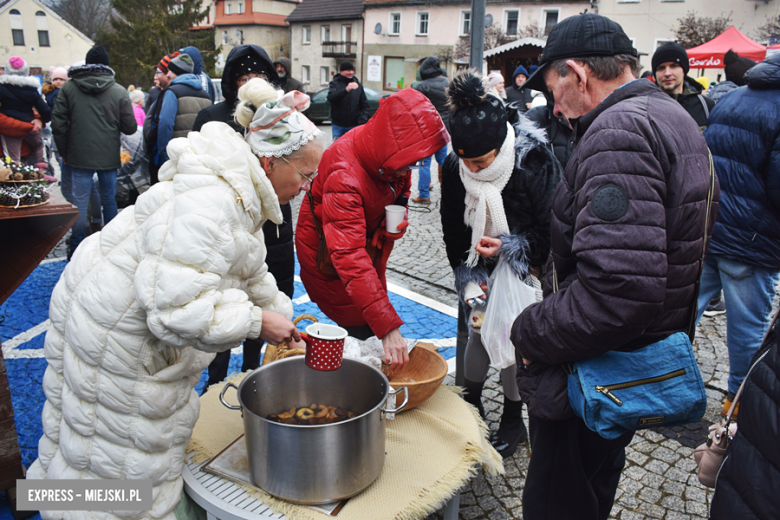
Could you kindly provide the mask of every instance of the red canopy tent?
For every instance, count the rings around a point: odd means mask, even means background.
[[[748,37],[733,26],[730,26],[727,30],[715,38],[701,45],[687,50],[690,64],[690,68],[724,68],[723,57],[728,50],[732,50],[740,56],[759,62],[764,60],[767,50],[765,46],[759,44]]]

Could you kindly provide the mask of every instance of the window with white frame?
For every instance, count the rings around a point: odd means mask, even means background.
[[[242,45],[244,43],[243,30],[236,30],[236,34],[237,42],[238,45]]]
[[[244,4],[243,2],[239,2],[238,5],[238,14],[243,14],[244,12]]]
[[[228,32],[226,31],[222,31],[222,44],[228,44]]]
[[[325,66],[324,67],[320,67],[320,84],[323,85],[328,85],[329,83],[329,67]]]
[[[395,13],[390,13],[389,18],[389,35],[399,35],[401,28],[401,15],[400,11]]]
[[[328,25],[325,25],[321,26],[321,43],[327,42],[331,42],[330,35],[330,26]]]
[[[302,65],[301,68],[301,80],[303,84],[310,84],[310,66],[308,65]]]
[[[506,9],[504,11],[504,26],[506,34],[517,34],[519,26],[520,10]]]
[[[225,14],[228,15],[232,14],[232,4],[230,3],[226,3],[225,6]]]
[[[560,8],[550,8],[548,9],[542,9],[542,15],[541,24],[544,29],[544,34],[549,36],[549,33],[556,24],[558,23],[560,14]]]
[[[462,10],[461,12],[459,28],[460,29],[459,36],[467,36],[470,34],[471,22],[471,14],[470,10]]]
[[[427,36],[429,29],[429,12],[425,11],[426,12],[417,12],[416,27],[416,36]]]
[[[311,27],[309,26],[302,26],[302,44],[307,45],[311,43]]]

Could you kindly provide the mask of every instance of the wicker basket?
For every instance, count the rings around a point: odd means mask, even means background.
[[[265,352],[262,362],[263,366],[268,364],[278,359],[284,359],[288,357],[305,354],[305,349],[289,349],[286,342],[283,342],[278,345],[273,345],[267,344]],[[315,316],[306,314],[302,314],[293,320],[293,322],[296,326],[302,320],[307,319],[315,323],[319,322]]]

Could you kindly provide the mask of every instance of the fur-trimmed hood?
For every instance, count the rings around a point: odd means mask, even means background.
[[[0,76],[0,84],[5,85],[21,87],[26,87],[39,88],[41,85],[40,81],[37,77],[33,76],[22,76],[7,74],[3,74],[5,75]]]
[[[528,118],[522,113],[518,113],[518,119],[513,125],[515,132],[515,153],[516,157],[515,166],[522,169],[525,158],[530,151],[540,146],[546,146],[549,142],[546,134],[546,130],[537,126],[535,122]]]
[[[100,64],[87,64],[79,66],[71,67],[68,71],[68,75],[83,92],[87,93],[96,94],[104,91],[111,87],[115,82],[114,80],[115,72],[108,66]]]

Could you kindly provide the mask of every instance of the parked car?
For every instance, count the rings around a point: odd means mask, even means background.
[[[330,119],[330,105],[327,99],[328,88],[325,88],[311,95],[311,105],[304,113],[314,124],[321,124],[325,121]],[[369,117],[373,116],[379,106],[379,99],[388,96],[380,92],[365,86],[363,86],[368,102],[370,108]]]

